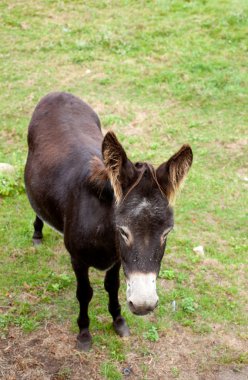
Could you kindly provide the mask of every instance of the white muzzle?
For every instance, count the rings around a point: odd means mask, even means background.
[[[156,273],[144,273],[136,272],[130,274],[127,280],[127,290],[126,292],[127,300],[130,310],[135,314],[140,315],[144,315],[154,310],[158,303],[158,298],[156,290]]]

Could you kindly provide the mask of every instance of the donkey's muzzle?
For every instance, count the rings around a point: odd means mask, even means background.
[[[128,304],[130,310],[133,314],[141,316],[148,314],[154,310],[157,306],[158,304],[158,300],[155,305],[134,305],[132,301],[129,301]]]
[[[129,274],[127,281],[127,301],[129,308],[131,312],[137,315],[145,315],[154,310],[158,303],[158,298],[156,290],[156,273],[138,273],[136,272]]]

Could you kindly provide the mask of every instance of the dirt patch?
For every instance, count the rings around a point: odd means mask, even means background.
[[[243,140],[239,139],[241,140],[237,140],[233,142],[224,144],[224,147],[232,151],[237,152],[241,150],[246,147],[248,147],[248,140],[246,139],[241,139]]]
[[[234,367],[231,369],[224,369],[216,375],[216,380],[247,380],[248,378],[248,367],[245,367],[241,369],[238,369]]]
[[[130,368],[129,375],[122,378],[138,379],[165,380],[175,379],[186,380],[246,380],[248,373],[248,366],[241,367],[236,365],[220,367],[217,363],[223,349],[231,355],[239,355],[245,347],[245,342],[232,335],[228,336],[216,327],[215,333],[203,336],[196,334],[185,328],[178,326],[174,328],[161,333],[159,341],[154,343],[148,341],[145,346],[140,337],[130,337],[129,342],[132,349],[127,355],[125,362],[115,364],[122,374],[125,368]],[[7,380],[64,380],[68,379],[73,380],[94,380],[103,379],[100,368],[102,363],[110,360],[105,347],[99,347],[95,345],[90,353],[80,353],[75,348],[75,334],[69,333],[69,325],[60,326],[49,323],[44,328],[30,334],[25,334],[15,327],[11,329],[7,338],[0,340],[0,378]],[[123,345],[128,344],[124,340]]]
[[[75,335],[68,333],[70,326],[61,327],[50,324],[40,330],[28,335],[21,332],[15,328],[11,329],[8,338],[0,341],[1,352],[0,357],[0,378],[7,380],[15,380],[19,379],[26,380],[49,380],[70,379],[74,380],[85,379],[101,379],[99,372],[101,361],[101,356],[97,350],[95,350],[93,363],[90,363],[90,359],[93,355],[78,352],[75,348]]]
[[[172,379],[177,378],[181,380],[225,380],[224,374],[228,371],[234,374],[232,379],[239,379],[238,374],[248,374],[248,367],[240,368],[236,366],[229,367],[225,367],[217,365],[218,357],[223,349],[226,352],[232,357],[239,354],[245,347],[245,342],[240,341],[232,336],[225,336],[225,343],[222,338],[222,332],[217,330],[212,334],[204,336],[192,333],[190,330],[178,326],[173,330],[169,330],[162,335],[157,343],[153,344],[149,344],[149,354],[144,358],[140,357],[136,355],[135,360],[133,360],[133,372],[139,374],[139,368],[145,365],[147,368],[147,379]],[[134,357],[134,353],[130,353],[130,357]],[[229,343],[229,337],[232,344],[230,347]],[[235,349],[233,346],[233,341],[235,341]]]
[[[143,136],[144,134],[144,123],[146,122],[147,118],[148,117],[147,112],[143,111],[137,111],[134,118],[129,124],[127,129],[126,127],[125,134],[128,136]]]
[[[212,148],[214,146],[221,149],[225,149],[225,150],[235,154],[242,153],[242,151],[246,148],[248,148],[248,139],[238,139],[240,140],[235,140],[231,142],[218,141],[212,142],[209,144]]]
[[[7,145],[14,145],[16,142],[16,134],[14,132],[10,132],[5,130],[2,130],[0,133],[0,139],[2,139],[5,143]]]
[[[240,179],[246,180],[244,179],[248,178],[248,167],[244,168],[240,168],[237,172],[238,175]]]

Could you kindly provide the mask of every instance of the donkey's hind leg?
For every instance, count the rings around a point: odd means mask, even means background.
[[[36,215],[36,218],[33,224],[34,228],[34,231],[32,239],[34,245],[38,245],[42,243],[42,238],[43,236],[42,231],[44,224],[42,220]]]

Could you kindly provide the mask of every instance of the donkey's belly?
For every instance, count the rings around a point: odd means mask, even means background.
[[[102,271],[106,271],[110,269],[118,262],[118,258],[111,255],[110,257],[106,257],[106,255],[103,261],[102,259],[102,261],[98,259],[94,262],[92,266],[97,269]]]
[[[28,196],[30,204],[38,217],[52,228],[61,234],[63,234],[63,220],[58,214],[58,210],[56,210],[56,207],[48,209],[49,208],[44,207],[44,205],[40,199],[36,199],[36,198],[32,193],[31,189],[29,189],[26,185],[26,192]]]

